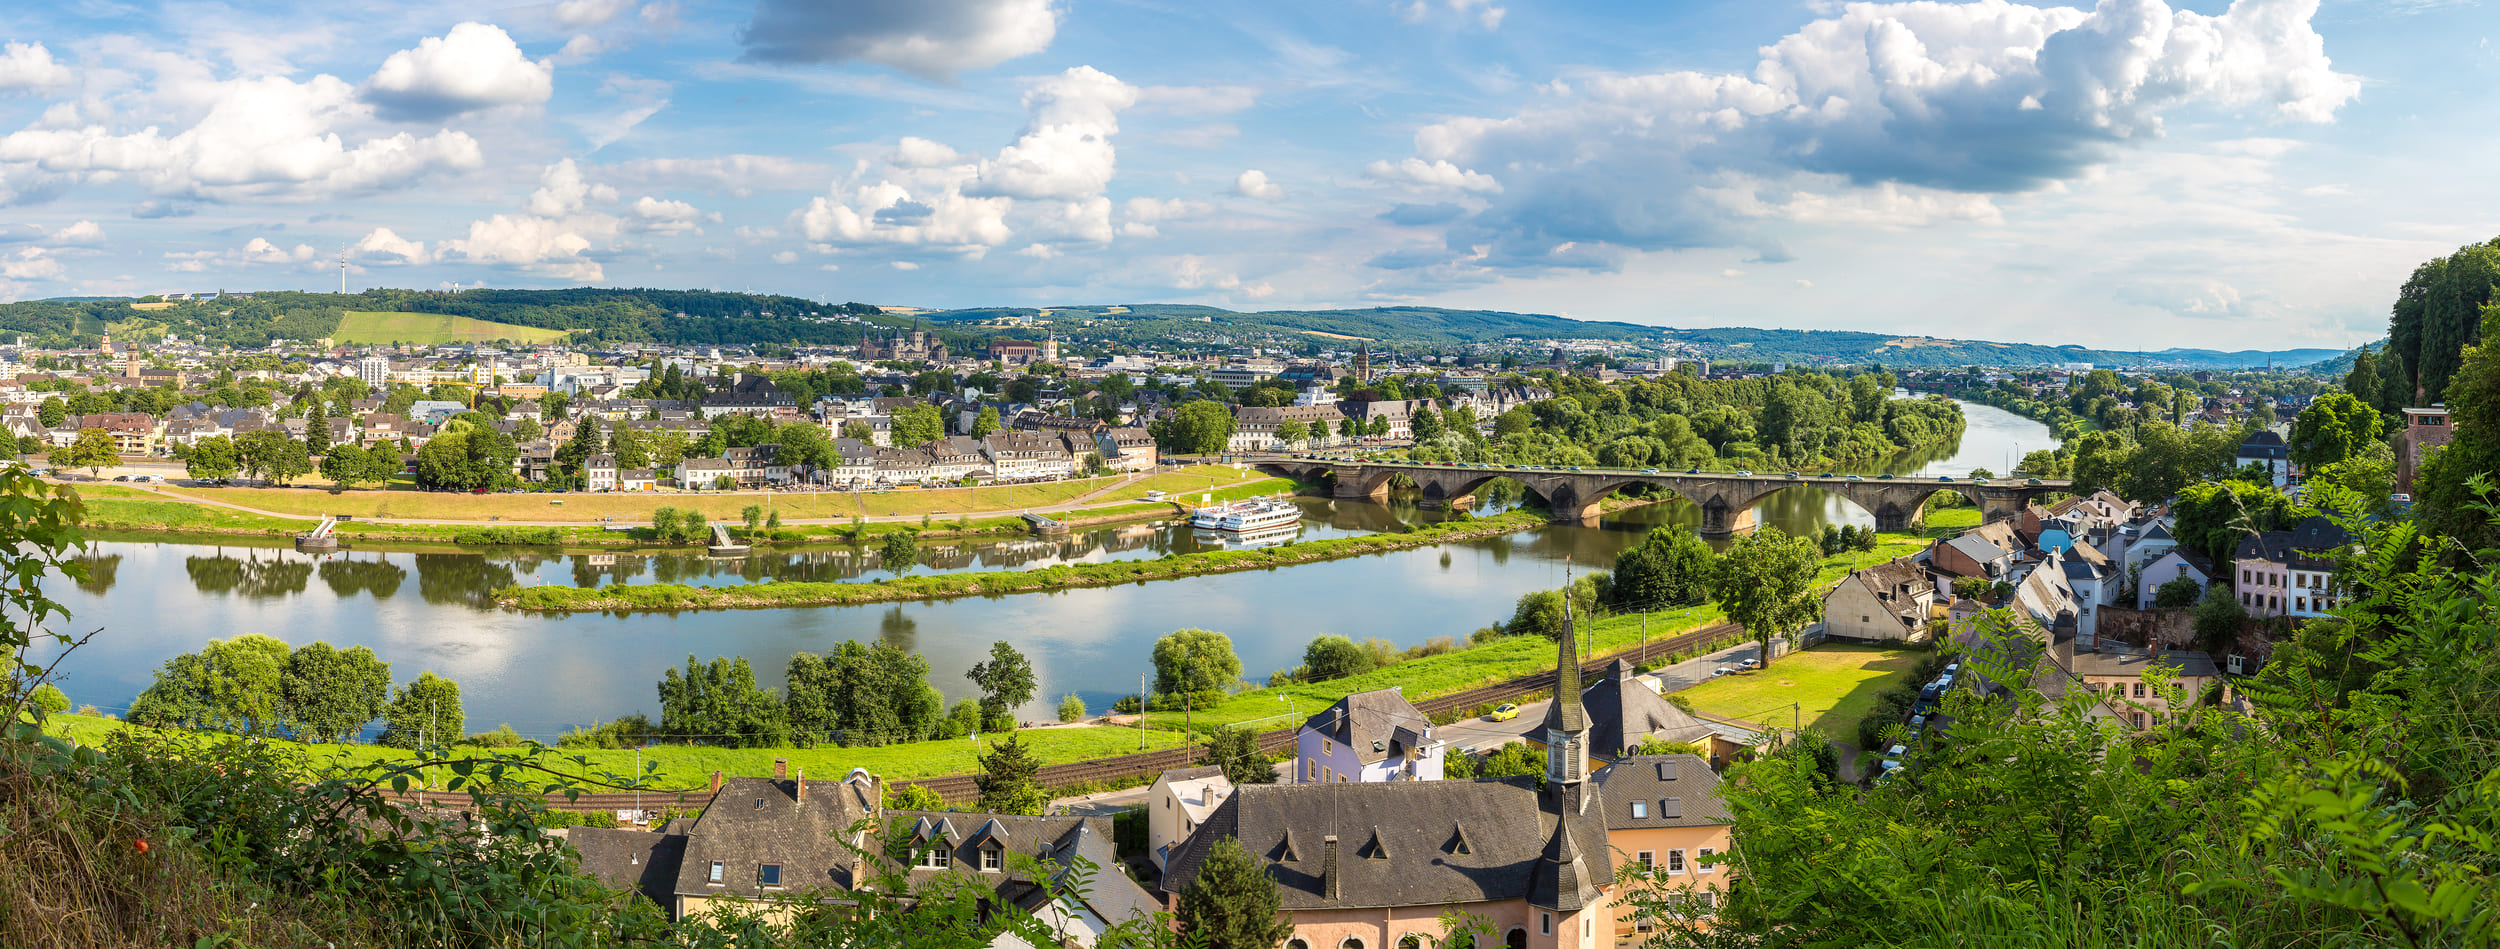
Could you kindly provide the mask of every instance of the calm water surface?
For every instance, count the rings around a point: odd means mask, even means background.
[[[1034,663],[1041,686],[1026,718],[1046,717],[1062,694],[1078,693],[1096,710],[1137,689],[1153,639],[1180,627],[1228,632],[1250,679],[1297,664],[1307,640],[1326,632],[1410,644],[1439,636],[1459,637],[1506,618],[1521,593],[1560,586],[1565,562],[1601,566],[1655,525],[1699,522],[1696,508],[1675,501],[1628,510],[1595,526],[1556,525],[1499,538],[1277,569],[1064,592],[864,606],[617,616],[524,614],[485,606],[493,591],[509,584],[733,583],[890,577],[874,553],[845,547],[767,552],[736,561],[673,553],[561,554],[549,552],[304,554],[284,548],[120,540],[98,542],[88,584],[54,580],[50,588],[75,614],[61,629],[104,631],[62,665],[72,701],[117,711],[144,689],[163,660],[216,639],[256,632],[293,643],[363,644],[391,662],[397,682],[429,669],[461,683],[470,731],[507,723],[524,734],[548,739],[570,727],[634,712],[657,715],[655,680],[688,656],[746,655],[767,686],[777,686],[788,656],[853,640],[891,642],[928,656],[933,682],[953,700],[973,693],[963,674],[997,639],[1015,643]],[[1188,530],[1146,523],[1086,532],[1062,539],[931,546],[917,572],[1017,569],[1056,563],[1150,558],[1201,549]],[[1915,453],[1861,468],[1859,473],[1956,474],[1981,466],[2002,472],[2015,446],[2049,447],[2046,428],[1991,407],[1964,404],[1970,427],[1958,446]],[[1397,530],[1442,516],[1405,505],[1304,499],[1303,540]],[[1795,533],[1827,524],[1872,525],[1868,513],[1824,493],[1799,487],[1764,501],[1763,520]]]

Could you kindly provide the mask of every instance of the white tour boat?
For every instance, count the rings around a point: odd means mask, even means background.
[[[1199,508],[1191,518],[1192,528],[1235,533],[1250,533],[1267,531],[1297,524],[1302,517],[1299,508],[1288,500],[1248,500]]]

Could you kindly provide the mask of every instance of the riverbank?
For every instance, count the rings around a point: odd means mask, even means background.
[[[1281,567],[1434,545],[1472,541],[1533,528],[1549,522],[1543,513],[1520,510],[1480,519],[1444,521],[1407,531],[1290,544],[1252,550],[1216,551],[1170,556],[1158,560],[1056,565],[1028,570],[899,577],[864,583],[828,582],[770,583],[720,587],[673,584],[631,584],[589,588],[547,585],[509,588],[496,596],[498,604],[532,612],[680,611],[861,605],[871,603],[1044,592]]]
[[[138,489],[116,485],[76,485],[86,509],[85,524],[93,529],[128,535],[159,535],[216,543],[245,537],[284,543],[318,523],[317,519],[256,509],[219,496]],[[354,547],[380,550],[525,546],[561,551],[688,550],[701,545],[664,544],[649,537],[647,527],[621,532],[605,524],[551,524],[521,521],[446,520],[429,522],[396,519],[341,521],[335,531]],[[873,541],[885,534],[910,531],[932,540],[1023,536],[1031,530],[1020,514],[991,511],[873,520],[865,518],[785,519],[783,528],[748,531],[737,518],[739,509],[769,495],[684,495],[661,496],[658,500],[705,502],[728,511],[710,519],[755,546],[782,547]],[[1166,473],[1106,486],[1122,495],[1158,490],[1171,494],[1191,491],[1225,500],[1294,492],[1303,487],[1292,480],[1221,468],[1229,477],[1211,478],[1193,473]],[[1047,515],[1074,529],[1170,517],[1185,512],[1179,501],[1124,501],[1051,509]],[[1097,483],[1091,494],[1112,493]],[[261,492],[290,489],[240,489]]]

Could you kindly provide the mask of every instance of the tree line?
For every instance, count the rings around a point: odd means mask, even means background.
[[[385,725],[375,742],[391,747],[408,748],[460,739],[464,722],[458,684],[429,671],[392,691],[390,665],[362,645],[339,650],[320,640],[296,648],[269,636],[249,634],[225,640],[212,640],[203,650],[170,658],[156,670],[152,684],[133,701],[127,719],[140,724],[335,743],[352,741],[379,718]]]
[[[683,670],[669,669],[657,685],[662,718],[651,734],[671,740],[736,747],[812,747],[822,744],[861,747],[958,737],[977,731],[1012,731],[1017,725],[1015,710],[1032,699],[1037,685],[1030,661],[1005,640],[994,643],[989,658],[966,673],[981,695],[947,708],[942,694],[930,681],[927,659],[890,643],[847,642],[828,653],[797,653],[787,662],[784,687],[778,691],[760,687],[746,658],[722,656],[705,663],[690,655]]]

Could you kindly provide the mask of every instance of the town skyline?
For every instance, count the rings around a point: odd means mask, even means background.
[[[1431,304],[1674,326],[1779,326],[2126,348],[2245,348],[2250,337],[2339,349],[2378,337],[2393,287],[2417,261],[2486,237],[2470,212],[2492,202],[2468,166],[2476,134],[2432,117],[2487,102],[2491,55],[2466,4],[2277,2],[2111,4],[2096,10],[2010,4],[1533,9],[1475,0],[1244,12],[1101,7],[1044,0],[960,0],[826,18],[780,0],[718,5],[575,0],[528,6],[20,9],[0,22],[0,299],[142,294],[182,288],[335,288],[344,243],[351,286],[709,286],[932,308],[1176,301],[1245,310]]]

